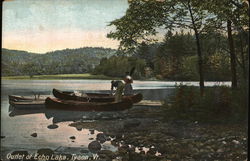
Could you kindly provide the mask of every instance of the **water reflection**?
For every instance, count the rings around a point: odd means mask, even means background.
[[[32,109],[24,110],[26,109],[17,109],[10,105],[9,108],[9,116],[12,117],[24,115],[36,114],[40,113],[44,113],[45,111],[45,106],[44,108]]]
[[[9,116],[12,117],[27,115],[40,114],[44,114],[44,115],[48,120],[52,118],[52,123],[54,124],[56,123],[73,121],[73,122],[81,120],[83,121],[106,120],[115,119],[124,118],[126,114],[126,111],[116,112],[90,112],[78,111],[58,110],[49,109],[45,108],[45,105],[43,108],[31,109],[25,110],[27,109],[19,109],[13,108],[10,104],[9,109]]]
[[[4,129],[4,134],[2,133],[0,134],[4,136],[4,139],[1,139],[1,150],[2,148],[1,155],[3,159],[7,153],[14,151],[23,149],[31,153],[35,153],[39,149],[48,147],[56,153],[71,154],[79,154],[86,153],[86,155],[91,156],[91,152],[89,151],[88,146],[93,140],[96,140],[98,134],[103,132],[95,129],[89,129],[85,127],[73,127],[68,125],[77,120],[84,118],[90,120],[90,118],[99,116],[103,116],[102,113],[98,113],[92,114],[83,112],[71,111],[54,110],[46,109],[47,108],[31,109],[27,110],[23,109],[16,109],[9,105],[8,112],[9,110],[9,115],[12,119],[12,125],[8,128]],[[110,141],[106,141],[102,143],[102,150],[108,150],[115,151],[118,149],[112,145]],[[37,135],[35,138],[30,135],[35,132]]]

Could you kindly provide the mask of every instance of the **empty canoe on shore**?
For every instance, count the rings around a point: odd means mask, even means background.
[[[133,103],[130,99],[123,100],[120,102],[86,102],[74,100],[64,100],[57,98],[52,98],[48,97],[45,101],[46,108],[57,109],[65,110],[88,111],[120,111],[128,109],[132,107]]]
[[[57,98],[65,100],[74,100],[86,102],[86,101],[91,102],[113,102],[115,100],[114,96],[109,94],[93,93],[86,93],[86,96],[77,96],[73,94],[75,93],[66,93],[61,91],[57,89],[53,89],[52,94]],[[137,103],[141,101],[143,97],[141,93],[129,96],[123,96],[122,100],[123,99],[125,100],[130,98],[133,103]]]
[[[26,96],[12,95],[7,96],[9,97],[9,101],[17,102],[21,102],[34,101],[45,101],[45,99],[49,96],[38,96],[40,97],[32,96]]]

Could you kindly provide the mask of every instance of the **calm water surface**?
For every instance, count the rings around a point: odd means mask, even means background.
[[[17,95],[32,95],[37,94],[52,95],[52,88],[56,88],[62,90],[67,90],[71,91],[76,90],[90,92],[96,92],[105,93],[109,91],[110,87],[110,80],[2,80],[1,91],[1,136],[5,137],[1,141],[1,152],[2,158],[8,153],[17,150],[25,150],[32,153],[41,148],[49,148],[58,151],[62,150],[71,153],[80,153],[80,149],[87,149],[88,144],[93,140],[89,140],[96,137],[100,131],[94,131],[94,134],[90,133],[89,129],[78,129],[68,126],[71,123],[76,120],[83,119],[86,121],[93,121],[101,116],[104,118],[122,115],[125,113],[99,112],[83,112],[61,111],[43,109],[31,110],[16,110],[9,106],[8,99],[8,95],[14,94]],[[167,98],[174,92],[175,85],[182,84],[198,86],[199,82],[174,82],[152,81],[134,81],[133,86],[135,92],[140,92],[144,95],[144,99],[157,100],[162,100]],[[230,85],[230,82],[206,82],[204,86],[223,85]],[[110,142],[105,142],[102,146],[103,149],[108,149],[114,151],[118,149],[111,145]],[[54,129],[48,128],[48,125],[56,124],[58,127]],[[37,137],[32,137],[31,133],[37,133]],[[70,139],[71,136],[75,136],[75,140]]]

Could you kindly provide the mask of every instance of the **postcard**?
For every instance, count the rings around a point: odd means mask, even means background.
[[[213,0],[201,1],[191,0],[54,0],[4,0],[2,5],[1,94],[1,161],[74,161],[92,160],[113,161],[219,161],[223,160],[232,161],[248,161],[247,145],[248,113],[249,22],[249,2],[244,0],[219,1]]]

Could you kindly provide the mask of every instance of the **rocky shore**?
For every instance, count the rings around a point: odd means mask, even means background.
[[[95,139],[101,144],[106,141],[110,141],[113,145],[118,147],[118,151],[114,152],[107,150],[103,150],[99,147],[97,151],[100,158],[106,160],[119,160],[126,161],[130,160],[135,161],[149,160],[176,161],[198,161],[212,160],[243,161],[247,159],[247,126],[240,124],[202,124],[197,121],[193,122],[181,120],[167,121],[164,119],[164,115],[161,108],[152,108],[146,109],[140,108],[136,108],[129,111],[126,115],[126,117],[114,120],[101,120],[89,123],[82,121],[78,121],[68,125],[77,128],[82,128],[95,129],[104,133],[100,134],[102,141],[100,142],[100,137]]]
[[[89,138],[89,144],[87,145],[87,149],[80,147],[72,148],[72,154],[78,150],[80,154],[86,154],[87,158],[83,158],[69,154],[64,154],[64,149],[59,149],[60,153],[56,150],[52,150],[47,148],[37,150],[38,156],[32,156],[29,160],[39,160],[38,157],[49,157],[47,158],[39,158],[45,160],[69,160],[79,161],[83,160],[124,161],[211,161],[220,161],[224,160],[229,161],[247,161],[247,125],[241,124],[215,124],[201,123],[197,121],[177,120],[173,120],[171,121],[165,118],[162,107],[155,107],[149,108],[141,107],[137,107],[123,113],[111,114],[104,115],[100,114],[72,122],[68,126],[75,128],[79,131],[83,129],[89,129],[89,134],[96,137]],[[11,153],[17,157],[28,156],[28,151],[15,151]],[[108,150],[103,147],[105,142],[113,145],[118,150]],[[76,138],[73,134],[69,139],[73,142],[75,142]],[[47,127],[51,129],[57,128],[57,125]],[[37,137],[37,133],[33,133],[30,137]],[[19,159],[13,158],[11,160],[17,160]]]

